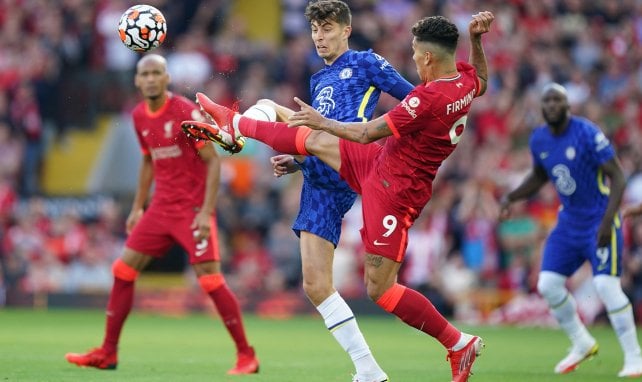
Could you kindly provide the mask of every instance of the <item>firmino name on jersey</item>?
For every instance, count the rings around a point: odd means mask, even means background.
[[[468,94],[452,103],[447,104],[447,115],[461,110],[470,104],[474,98],[475,90],[471,90]]]

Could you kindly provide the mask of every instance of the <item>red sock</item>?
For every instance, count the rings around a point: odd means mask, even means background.
[[[106,328],[104,341],[102,347],[106,352],[111,353],[116,352],[121,331],[125,321],[133,305],[134,285],[134,281],[125,281],[115,276],[114,282],[109,299],[106,315]]]
[[[285,122],[276,122],[258,121],[245,117],[241,117],[238,124],[239,131],[244,136],[255,139],[264,143],[271,147],[276,151],[286,154],[301,155],[309,155],[305,147],[305,141],[312,130],[307,127],[290,128]]]
[[[444,347],[449,348],[453,347],[459,339],[461,333],[443,317],[426,297],[416,291],[396,283],[389,289],[378,299],[376,303],[389,312],[394,314],[407,324],[436,338]]]
[[[208,293],[215,305],[223,322],[226,327],[236,346],[238,353],[244,353],[250,351],[246,337],[242,319],[240,307],[237,299],[225,282],[223,277],[220,273],[216,274],[204,275],[199,278],[199,282],[202,288]]]

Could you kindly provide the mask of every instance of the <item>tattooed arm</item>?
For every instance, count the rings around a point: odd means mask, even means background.
[[[378,118],[367,122],[351,122],[345,123],[323,117],[319,112],[299,99],[295,97],[295,101],[301,106],[301,110],[294,113],[289,117],[289,127],[306,126],[314,130],[322,130],[343,139],[361,143],[370,143],[376,141],[381,138],[393,135],[393,133],[382,116]]]

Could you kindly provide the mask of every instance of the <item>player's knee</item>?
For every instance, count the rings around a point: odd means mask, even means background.
[[[370,279],[366,279],[366,292],[369,298],[375,302],[379,300],[389,287],[381,283],[375,282],[377,281]]]
[[[612,311],[620,309],[628,305],[629,301],[622,289],[619,277],[607,275],[598,275],[593,278],[594,286],[599,297],[606,307],[607,311]]]
[[[567,277],[553,272],[544,271],[539,274],[537,286],[538,291],[551,305],[555,305],[566,298],[568,291],[565,285]]]
[[[126,263],[120,258],[114,261],[112,265],[112,274],[117,278],[127,281],[135,281],[139,275],[139,271],[134,268]]]
[[[332,284],[328,284],[318,279],[303,279],[303,289],[305,293],[308,298],[315,306],[318,305],[331,295],[334,291]]]

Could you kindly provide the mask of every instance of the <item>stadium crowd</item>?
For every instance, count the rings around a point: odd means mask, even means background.
[[[540,122],[539,98],[542,85],[554,80],[566,86],[574,113],[596,121],[615,145],[628,179],[625,204],[642,202],[642,2],[633,0],[584,2],[579,0],[512,1],[352,0],[353,30],[349,46],[354,49],[375,49],[413,83],[418,83],[409,45],[398,41],[408,41],[410,26],[422,15],[445,14],[465,32],[471,14],[488,8],[496,15],[496,30],[484,37],[490,72],[488,92],[478,100],[468,120],[466,135],[439,173],[432,200],[411,232],[407,261],[401,272],[405,283],[426,293],[441,310],[462,319],[486,319],[507,322],[534,317],[546,321],[546,306],[533,303],[541,246],[548,230],[554,225],[558,203],[553,189],[548,185],[536,198],[516,206],[511,220],[498,223],[498,198],[517,184],[531,167],[527,135]],[[136,99],[132,73],[138,56],[123,47],[115,31],[119,16],[132,2],[120,0],[1,0],[0,7],[0,275],[4,291],[19,289],[29,292],[72,292],[109,289],[111,281],[110,265],[122,248],[124,233],[123,209],[129,205],[107,197],[88,215],[72,209],[52,214],[40,185],[42,160],[48,147],[64,141],[69,129],[91,129],[98,114],[128,112]],[[244,109],[262,97],[293,108],[293,95],[308,96],[308,77],[323,66],[310,40],[309,27],[302,16],[307,0],[282,0],[282,40],[278,42],[250,40],[245,18],[233,12],[233,2],[227,0],[147,1],[163,11],[170,27],[168,39],[158,52],[166,56],[174,90],[191,98],[199,90],[220,102]],[[240,296],[287,290],[300,292],[299,243],[289,227],[297,210],[300,174],[274,180],[268,158],[275,153],[256,145],[242,158],[249,163],[250,184],[238,187],[238,158],[225,158],[218,208],[222,252],[230,285]],[[360,238],[346,230],[337,251],[335,282],[345,297],[363,297]],[[623,283],[636,308],[636,316],[642,320],[642,218],[626,222],[626,247]],[[590,272],[572,278],[578,299],[590,302],[582,314],[589,321],[600,317],[601,307],[591,303]],[[360,226],[359,206],[354,207],[343,223],[352,227]],[[380,113],[394,105],[393,99],[381,97]],[[507,301],[505,309],[491,314],[489,310]]]

